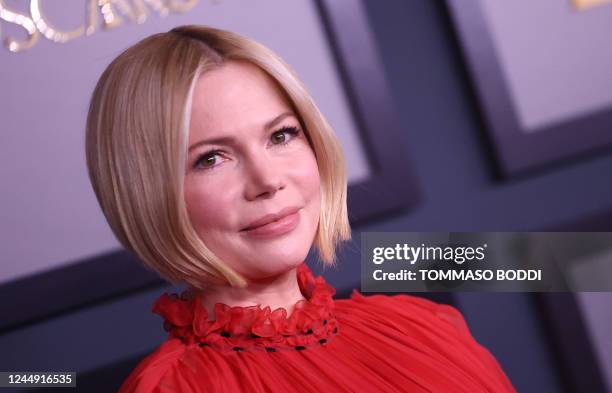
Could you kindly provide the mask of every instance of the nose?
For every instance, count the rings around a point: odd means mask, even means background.
[[[274,196],[276,192],[285,188],[281,173],[281,169],[278,164],[264,154],[260,154],[257,159],[248,159],[245,164],[245,174],[246,178],[245,197],[248,201],[260,198],[270,198]]]

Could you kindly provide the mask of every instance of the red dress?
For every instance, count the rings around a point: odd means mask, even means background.
[[[454,308],[409,295],[380,295],[364,296],[354,289],[350,299],[333,300],[335,290],[320,276],[315,278],[305,263],[298,268],[298,282],[305,299],[298,302],[288,319],[284,307],[271,311],[269,307],[232,307],[219,303],[215,307],[216,321],[208,320],[207,312],[198,299],[185,292],[182,296],[164,294],[154,303],[153,310],[164,318],[169,337],[158,349],[141,361],[122,385],[119,393],[180,392],[426,392],[504,393],[516,391],[494,357],[473,339],[461,314]]]

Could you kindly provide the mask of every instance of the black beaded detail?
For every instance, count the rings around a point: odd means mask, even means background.
[[[254,351],[279,352],[285,350],[304,350],[310,347],[329,343],[330,337],[339,332],[338,322],[333,313],[332,295],[333,289],[326,285],[312,285],[324,283],[320,278],[316,279],[307,267],[303,267],[297,284],[306,285],[305,297],[311,302],[300,320],[304,322],[299,326],[290,318],[285,315],[273,323],[272,330],[268,324],[267,316],[261,309],[256,311],[254,320],[251,314],[244,316],[240,313],[229,312],[229,316],[225,314],[223,320],[230,319],[221,325],[218,321],[211,325],[209,321],[197,320],[194,312],[202,305],[194,301],[196,292],[186,291],[179,294],[164,294],[154,305],[154,312],[164,317],[164,328],[173,340],[180,339],[180,347],[189,346],[195,349],[207,347],[227,351]],[[255,327],[268,328],[261,331],[264,337],[250,331]],[[186,321],[180,327],[170,322],[175,320]],[[237,331],[229,328],[233,325],[249,329]],[[312,302],[311,299],[325,298],[326,302]],[[174,314],[180,310],[179,316]],[[271,316],[269,322],[274,321]]]

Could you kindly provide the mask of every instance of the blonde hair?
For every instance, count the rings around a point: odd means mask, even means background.
[[[335,264],[337,247],[341,241],[350,239],[351,234],[347,211],[347,183],[345,161],[341,146],[330,126],[291,67],[269,49],[255,41],[232,32],[201,26],[179,26],[168,32],[149,36],[126,50],[110,63],[101,76],[92,95],[87,119],[86,142],[86,156],[89,176],[99,204],[112,230],[122,245],[135,254],[150,268],[174,284],[185,282],[194,288],[201,289],[208,283],[228,283],[233,286],[245,286],[247,280],[217,257],[200,239],[190,222],[183,194],[183,189],[192,93],[197,79],[203,73],[220,66],[227,60],[243,60],[258,66],[278,83],[296,111],[315,154],[321,178],[321,213],[314,243],[320,258],[327,266]]]

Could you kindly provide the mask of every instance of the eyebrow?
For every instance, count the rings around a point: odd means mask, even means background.
[[[221,136],[212,138],[200,140],[189,147],[188,152],[189,153],[196,148],[202,145],[209,144],[230,144],[236,140],[233,136]],[[283,120],[288,117],[295,117],[295,113],[288,111],[282,113],[271,120],[265,123],[263,129],[266,130],[270,129],[274,127]]]

